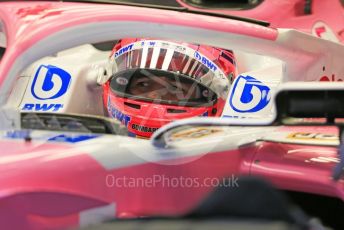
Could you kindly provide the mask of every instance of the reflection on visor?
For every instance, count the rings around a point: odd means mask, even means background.
[[[218,60],[212,60],[197,50],[191,48],[183,45],[171,42],[155,40],[144,40],[128,44],[113,52],[111,56],[112,73],[117,76],[117,73],[122,73],[134,70],[143,69],[152,75],[146,74],[148,79],[144,80],[130,82],[130,86],[138,91],[118,90],[116,91],[148,99],[156,99],[168,101],[187,101],[194,100],[213,101],[213,97],[220,98],[226,100],[229,90],[229,82],[228,78],[218,65]],[[144,92],[138,90],[140,87],[132,85],[137,84],[149,85],[149,89]],[[185,89],[194,84],[194,81],[200,85],[186,94]],[[190,80],[177,80],[174,76],[179,75],[185,77]],[[207,91],[198,89],[200,87],[204,87],[213,93],[207,93]],[[154,75],[160,78],[154,79]],[[145,75],[142,71],[141,76]],[[173,82],[169,82],[171,78]],[[166,73],[164,75],[159,73]],[[117,81],[124,81],[120,79]],[[129,78],[126,78],[129,82]]]
[[[139,49],[130,51],[120,56],[116,57],[115,63],[117,72],[128,69],[141,68],[147,68],[164,70],[168,70],[172,72],[180,72],[192,78],[199,79],[204,76],[207,75],[208,78],[214,78],[214,73],[209,70],[210,69],[192,57],[179,52],[174,52],[174,50],[163,49],[149,48],[144,49]]]
[[[228,79],[222,71],[216,64],[218,60],[211,60],[196,50],[189,47],[171,42],[152,40],[145,40],[132,43],[120,48],[120,49],[113,53],[112,60],[112,73],[120,72],[132,69],[144,69],[161,70],[175,73],[179,73],[194,79],[211,90],[224,99],[228,93]]]
[[[117,94],[128,97],[134,97],[147,100],[159,101],[160,103],[176,104],[182,103],[184,105],[204,105],[213,102],[216,98],[214,93],[206,87],[182,75],[166,71],[146,69],[136,69],[134,70],[129,70],[118,73],[112,77],[110,84],[111,89]]]

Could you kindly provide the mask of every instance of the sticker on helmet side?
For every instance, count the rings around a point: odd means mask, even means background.
[[[122,77],[118,77],[117,76],[116,81],[119,85],[127,85],[128,84],[128,80],[126,78]]]
[[[128,45],[124,47],[123,47],[116,52],[115,52],[114,56],[115,58],[127,52],[131,51],[134,45],[135,44],[130,44]]]
[[[130,122],[131,118],[131,117],[123,113],[119,110],[113,105],[112,105],[110,97],[108,99],[108,104],[107,108],[108,110],[109,116],[118,120],[127,127],[129,122]]]
[[[196,59],[204,65],[206,66],[211,70],[215,72],[218,68],[215,64],[216,63],[214,63],[204,56],[200,54],[200,53],[196,51],[194,54],[195,59]]]
[[[152,133],[156,131],[157,129],[158,131],[158,128],[148,127],[136,124],[132,124],[131,127],[133,129],[141,132],[145,132]]]

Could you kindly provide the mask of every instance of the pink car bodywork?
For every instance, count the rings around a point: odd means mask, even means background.
[[[207,178],[220,178],[235,175],[259,175],[269,180],[282,189],[332,196],[344,199],[343,181],[334,182],[330,179],[333,167],[338,161],[336,146],[321,146],[288,144],[271,141],[261,141],[253,145],[211,153],[184,164],[167,164],[177,161],[184,161],[185,157],[164,160],[165,164],[136,160],[121,163],[121,157],[115,158],[119,163],[112,167],[104,167],[103,163],[95,157],[83,142],[78,143],[36,139],[29,141],[11,136],[8,132],[4,132],[0,141],[0,225],[5,229],[56,229],[68,227],[78,227],[97,221],[97,215],[120,218],[159,215],[182,215],[196,206],[212,190],[212,186],[181,187],[165,186],[160,183],[150,187],[126,187],[114,186],[113,179],[118,178],[151,178],[155,175],[163,175],[167,178],[199,178],[202,182]],[[216,23],[206,16],[198,16],[186,14],[181,18],[179,13],[140,8],[128,14],[129,7],[64,3],[0,3],[0,18],[3,22],[7,33],[7,50],[0,64],[0,84],[4,85],[8,76],[13,72],[12,65],[26,50],[49,35],[66,28],[96,21],[144,21],[203,28],[246,35],[268,40],[275,40],[278,32],[274,29],[256,26],[248,23],[226,20]],[[336,130],[326,128],[317,132],[336,135]],[[282,128],[275,131],[291,133],[298,132]],[[121,137],[123,142],[131,143],[130,138]],[[151,145],[147,142],[142,141],[142,145]],[[310,127],[308,132],[315,132]],[[306,128],[301,131],[307,132]]]
[[[309,1],[310,14],[305,12],[305,6],[307,1],[303,0],[276,1],[274,0],[264,0],[258,5],[251,9],[236,10],[215,8],[215,9],[208,8],[208,9],[197,7],[191,5],[182,0],[178,0],[179,4],[189,9],[205,11],[239,16],[261,20],[270,22],[271,27],[286,28],[293,28],[308,33],[310,33],[316,36],[338,42],[344,42],[344,4],[339,0],[317,0]]]
[[[167,165],[175,160],[165,161],[165,165],[149,162],[143,162],[139,164],[130,164],[107,170],[86,151],[82,151],[78,148],[74,148],[75,144],[46,142],[36,147],[30,147],[38,144],[36,141],[26,142],[21,139],[15,140],[1,140],[1,149],[8,149],[1,154],[1,190],[0,209],[2,226],[17,229],[54,229],[83,226],[98,221],[93,217],[103,213],[106,217],[127,218],[146,216],[176,216],[184,214],[191,210],[208,195],[212,188],[214,178],[230,178],[234,175],[257,175],[266,178],[279,188],[287,190],[337,197],[343,199],[343,181],[336,183],[331,180],[331,172],[337,161],[337,149],[333,147],[326,147],[306,145],[286,144],[265,141],[253,146],[219,152],[213,152],[202,157],[181,165]],[[168,184],[167,179],[171,180],[182,177],[186,179],[195,178],[200,182],[186,186]],[[130,185],[131,178],[138,178],[142,180],[156,180],[150,186]],[[181,157],[180,161],[189,160]]]

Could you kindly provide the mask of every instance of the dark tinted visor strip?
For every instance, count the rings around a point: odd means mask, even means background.
[[[166,56],[167,50],[168,49],[160,49],[160,53],[158,59],[156,67],[158,69],[162,69],[162,66]]]
[[[146,58],[145,68],[149,68],[150,67],[150,63],[151,61],[154,48],[148,48],[147,59]]]

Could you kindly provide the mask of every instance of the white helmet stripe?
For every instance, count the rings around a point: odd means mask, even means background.
[[[182,71],[183,74],[186,74],[186,72],[188,69],[190,65],[192,59],[190,58],[188,57],[190,56],[185,55],[184,59],[183,60],[186,58],[188,58],[188,60],[184,67],[184,69]]]
[[[195,69],[198,64],[198,63],[196,60],[193,65],[188,74],[192,74],[193,73]]]
[[[145,68],[146,60],[147,62],[148,48],[150,47],[147,46],[143,47],[142,54],[141,62],[140,67],[141,68]]]
[[[161,51],[160,47],[154,47],[153,49],[152,60],[151,58],[150,68],[155,69],[157,64],[158,59],[160,54],[160,49]]]
[[[174,52],[175,52],[174,49],[167,49],[167,51],[163,64],[161,69],[163,70],[167,70],[169,66],[173,56]]]

